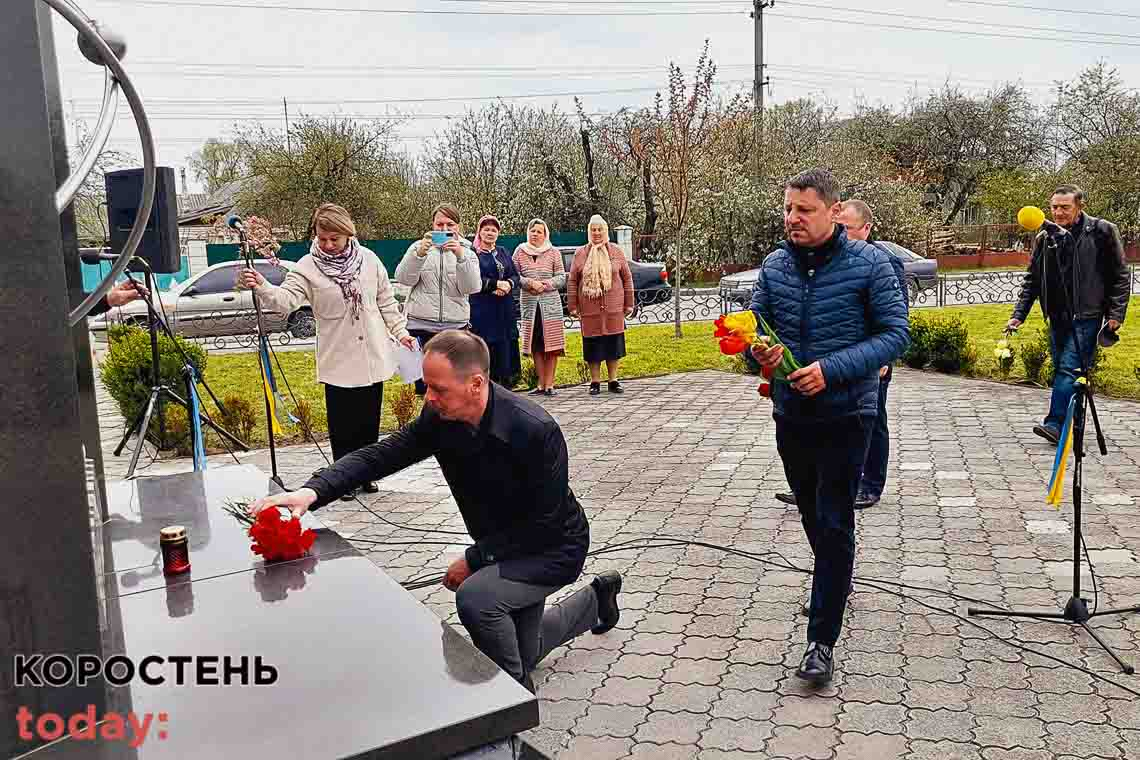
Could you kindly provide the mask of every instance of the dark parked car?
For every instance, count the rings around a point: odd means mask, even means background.
[[[909,301],[912,305],[923,290],[936,288],[937,282],[937,260],[927,259],[900,245],[887,241],[877,241],[878,244],[903,261],[906,282],[904,284],[907,290]],[[759,273],[759,267],[736,274],[729,275],[721,279],[719,285],[721,299],[726,308],[730,305],[745,307],[750,303],[752,290]]]

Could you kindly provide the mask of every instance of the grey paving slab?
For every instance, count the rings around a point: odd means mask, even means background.
[[[857,587],[837,651],[838,674],[834,686],[815,694],[790,675],[805,637],[806,575],[704,548],[636,548],[589,560],[585,576],[613,567],[628,577],[622,623],[606,636],[587,635],[551,655],[536,673],[544,725],[529,738],[557,758],[779,758],[1040,760],[1071,757],[1140,757],[1140,700],[1109,681],[1140,690],[1140,681],[1119,674],[1083,632],[1048,623],[958,617],[975,601],[1053,609],[1064,603],[1071,590],[1073,520],[1069,482],[1061,510],[1043,504],[1054,452],[1030,432],[1049,400],[1043,390],[903,370],[896,372],[889,405],[893,453],[884,500],[858,516]],[[654,532],[779,554],[801,567],[811,561],[796,512],[773,499],[785,486],[768,404],[757,399],[754,380],[715,371],[628,381],[623,396],[588,397],[585,387],[565,389],[544,405],[562,424],[571,454],[571,480],[591,519],[594,548]],[[1103,398],[1098,404],[1110,450],[1108,458],[1091,451],[1085,469],[1084,530],[1095,565],[1100,607],[1140,605],[1140,404]],[[464,526],[434,462],[426,462],[380,483],[380,494],[328,506],[321,517],[355,539],[414,541],[419,534],[395,525],[462,532]],[[371,559],[399,580],[442,571],[463,544],[462,536],[442,536],[448,546],[363,544]],[[1140,616],[1097,619],[1092,625],[1129,659],[1140,663]],[[279,450],[280,470],[296,486],[324,461],[312,444]],[[451,592],[433,586],[414,593],[441,618],[458,624]],[[104,445],[113,447],[122,428],[107,405]],[[152,464],[150,473],[189,468],[178,460]],[[122,476],[126,458],[107,457],[109,475]],[[259,450],[241,458],[267,469],[268,453]],[[993,638],[1010,637],[1037,653],[1016,649]],[[1088,669],[1090,675],[1063,667],[1050,657]],[[1090,598],[1092,577],[1086,570],[1082,583]]]

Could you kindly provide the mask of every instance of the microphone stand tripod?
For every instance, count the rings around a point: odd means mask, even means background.
[[[244,451],[248,451],[248,446],[206,416],[199,408],[194,383],[198,377],[196,369],[175,338],[169,326],[159,315],[152,300],[156,291],[153,274],[149,266],[145,266],[145,276],[147,295],[143,299],[147,307],[151,349],[152,385],[147,403],[132,425],[126,429],[113,454],[118,457],[132,434],[137,434],[138,442],[133,451],[125,479],[133,478],[154,411],[158,408],[159,436],[159,446],[164,445],[166,435],[162,407],[166,397],[181,405],[186,411],[194,439],[194,470],[204,468],[205,460],[201,437],[201,423],[205,422],[223,438]],[[180,352],[184,362],[183,373],[186,380],[189,403],[161,381],[157,331],[159,324]]]
[[[259,298],[255,288],[250,290],[255,312],[255,316],[258,338],[258,361],[262,372],[264,403],[267,427],[266,431],[269,448],[271,469],[270,480],[274,482],[284,490],[288,490],[278,472],[275,439],[273,428],[274,416],[267,390],[269,377],[265,374],[270,370],[265,365],[268,355],[268,338],[265,332],[263,321],[263,315]],[[233,225],[239,235],[242,252],[247,268],[256,272],[253,262],[252,253],[243,227],[240,223]]]
[[[1092,348],[1086,354],[1076,327],[1077,313],[1069,302],[1072,333],[1080,363],[1080,367],[1074,390],[1073,442],[1074,464],[1073,484],[1074,532],[1072,594],[1062,612],[1048,612],[1021,610],[1000,610],[969,607],[967,611],[968,616],[1018,617],[1078,625],[1112,657],[1124,673],[1130,675],[1135,672],[1132,665],[1124,662],[1116,652],[1088,625],[1091,618],[1140,612],[1140,606],[1116,609],[1089,611],[1088,600],[1081,597],[1081,559],[1083,542],[1082,515],[1084,440],[1086,425],[1086,409],[1092,416],[1099,449],[1102,455],[1108,456],[1107,446],[1096,410],[1093,391],[1088,379]],[[1056,238],[1050,235],[1045,243],[1049,250],[1057,251]]]

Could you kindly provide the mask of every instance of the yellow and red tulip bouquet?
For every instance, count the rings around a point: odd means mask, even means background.
[[[715,321],[714,337],[718,339],[721,352],[727,355],[738,355],[758,344],[766,343],[765,348],[769,348],[779,345],[785,347],[780,364],[773,368],[762,368],[763,381],[757,390],[761,396],[771,397],[771,382],[786,382],[789,375],[802,367],[762,317],[758,318],[753,311],[747,310],[722,316]],[[763,329],[763,342],[758,334],[759,329]]]

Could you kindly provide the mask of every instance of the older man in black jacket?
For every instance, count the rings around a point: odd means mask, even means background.
[[[1016,330],[1027,317],[1035,300],[1040,300],[1042,311],[1049,323],[1052,360],[1055,371],[1050,408],[1043,424],[1034,426],[1033,431],[1054,445],[1058,442],[1077,377],[1091,360],[1101,329],[1116,333],[1124,322],[1131,291],[1131,275],[1125,263],[1122,241],[1115,225],[1084,213],[1085,194],[1078,186],[1067,185],[1057,188],[1050,200],[1051,213],[1060,230],[1053,233],[1042,231],[1035,240],[1032,258],[1008,327]]]
[[[458,615],[478,648],[533,692],[530,671],[552,650],[590,629],[598,635],[612,629],[619,619],[617,596],[623,580],[617,572],[602,573],[587,586],[544,611],[545,598],[579,578],[589,546],[588,519],[568,484],[568,452],[559,425],[540,406],[489,381],[489,351],[482,339],[467,331],[443,331],[426,344],[423,371],[427,389],[423,414],[404,430],[341,459],[312,478],[298,491],[266,497],[250,506],[253,514],[269,506],[288,506],[296,516],[333,501],[366,481],[378,480],[435,455],[474,543],[448,567],[443,585],[455,592]]]

